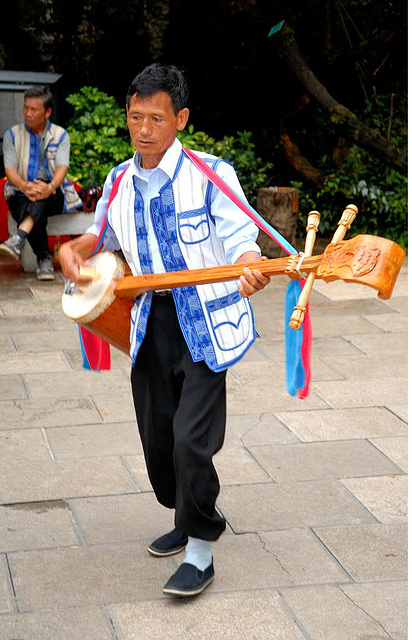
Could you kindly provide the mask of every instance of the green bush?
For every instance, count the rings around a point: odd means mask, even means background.
[[[407,248],[407,176],[389,167],[365,150],[352,145],[344,162],[337,168],[331,168],[332,162],[329,156],[324,155],[316,164],[327,176],[321,189],[306,182],[291,182],[291,185],[299,189],[299,207],[298,236],[304,236],[307,215],[311,209],[319,210],[321,216],[318,235],[327,238],[333,234],[340,216],[346,205],[352,202],[358,206],[359,212],[347,237],[361,233],[375,234],[386,237]],[[364,109],[359,115],[362,120],[371,127],[380,130],[382,136],[387,136],[387,122],[392,118],[391,140],[397,148],[403,150],[406,146],[406,131],[403,104],[399,108],[399,112],[392,117],[388,111],[389,97],[376,95],[373,101],[365,101]],[[314,126],[315,136],[327,137],[329,124],[319,117]]]
[[[343,168],[328,175],[321,189],[311,186],[303,186],[303,182],[291,182],[291,185],[299,189],[299,226],[298,235],[304,235],[307,215],[313,208],[320,212],[319,237],[329,237],[333,235],[342,212],[347,204],[353,203],[358,206],[359,212],[352,226],[350,234],[355,235],[362,233],[384,236],[407,248],[407,177],[394,170],[388,168],[371,157],[367,152],[355,147],[352,156],[348,158]]]
[[[260,187],[267,186],[268,180],[268,174],[273,165],[270,163],[266,163],[260,158],[256,156],[255,146],[251,139],[253,134],[247,131],[237,132],[237,136],[226,136],[221,140],[217,141],[206,133],[201,131],[194,132],[194,125],[190,125],[183,131],[178,133],[178,137],[184,146],[188,148],[206,152],[228,161],[234,166],[243,189],[248,200],[254,207],[256,203],[257,192]]]
[[[67,128],[70,135],[71,151],[69,174],[70,179],[74,180],[85,186],[101,186],[112,167],[122,162],[133,155],[134,150],[129,137],[124,109],[120,108],[114,98],[96,88],[87,86],[81,88],[78,93],[70,94],[66,99],[74,108],[74,115],[71,119]]]
[[[71,142],[71,156],[69,177],[85,186],[102,185],[110,169],[133,155],[134,149],[130,141],[124,110],[117,105],[116,99],[93,87],[82,87],[78,93],[70,94],[66,99],[73,107],[75,112],[68,125]],[[184,146],[213,154],[226,160],[234,165],[247,198],[252,204],[256,203],[257,189],[267,184],[268,173],[272,166],[256,156],[255,147],[251,139],[252,132],[238,132],[236,136],[227,136],[218,141],[202,131],[195,132],[192,124],[187,129],[177,134]]]

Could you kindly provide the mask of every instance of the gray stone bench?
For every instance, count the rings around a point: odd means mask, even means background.
[[[53,216],[48,219],[47,230],[48,236],[80,235],[84,233],[86,229],[92,225],[94,220],[94,213],[75,212],[77,213],[66,213]],[[30,245],[27,241],[22,252],[22,263],[24,272],[36,272],[37,268],[37,261]],[[10,213],[8,215],[8,230],[10,235],[17,233],[17,226]]]

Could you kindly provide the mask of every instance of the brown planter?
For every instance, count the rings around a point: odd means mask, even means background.
[[[267,187],[269,188],[259,188],[257,198],[257,210],[261,216],[285,238],[294,246],[296,242],[296,231],[298,211],[298,189],[290,187]],[[262,251],[262,255],[273,258],[285,255],[282,249],[268,236],[263,232],[259,230],[258,243]]]

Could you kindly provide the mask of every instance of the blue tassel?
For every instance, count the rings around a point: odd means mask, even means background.
[[[301,353],[303,332],[302,328],[298,330],[294,330],[289,327],[289,321],[296,305],[301,291],[301,287],[298,280],[291,280],[286,290],[285,309],[285,332],[286,354],[286,384],[288,393],[292,396],[296,396],[297,390],[303,389],[305,382],[305,372],[302,361]]]
[[[87,357],[85,348],[82,335],[81,332],[81,326],[79,323],[78,328],[78,333],[80,342],[81,350],[83,361],[83,368],[91,371],[91,367],[89,361]]]

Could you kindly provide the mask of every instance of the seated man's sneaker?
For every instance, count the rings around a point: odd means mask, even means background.
[[[193,565],[188,563],[183,563],[179,568],[172,576],[163,588],[163,594],[179,597],[189,597],[198,595],[214,580],[214,567],[213,562],[203,572]]]
[[[55,275],[54,274],[53,262],[51,257],[38,260],[38,266],[36,274],[38,280],[54,280]]]
[[[0,244],[0,255],[12,256],[15,260],[19,260],[21,256],[22,250],[25,244],[25,239],[20,237],[17,233],[14,235],[9,237],[5,242]]]
[[[178,529],[173,529],[172,531],[155,540],[148,548],[149,553],[154,556],[161,557],[172,555],[181,552],[185,547],[188,541],[188,535],[181,533]]]

